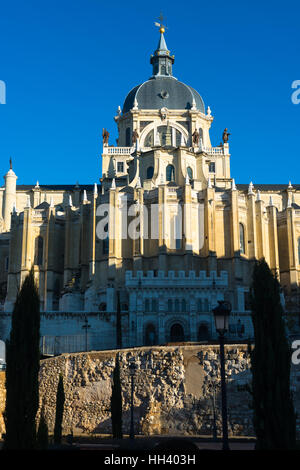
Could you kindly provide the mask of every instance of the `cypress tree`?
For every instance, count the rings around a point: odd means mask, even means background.
[[[35,421],[39,403],[39,385],[38,380],[40,353],[39,349],[40,331],[40,301],[37,288],[35,284],[33,268],[26,277],[19,292],[18,292],[12,315],[12,323],[11,327],[10,338],[7,342],[6,347],[7,354],[6,359],[6,399],[5,418],[6,430],[4,448],[9,449],[30,449],[35,448],[36,440],[36,425]]]
[[[115,367],[113,373],[113,380],[111,400],[111,409],[112,429],[112,433],[114,438],[119,438],[119,439],[123,437],[122,430],[122,398],[120,376],[120,370],[119,359],[116,355],[116,362]]]
[[[44,412],[44,407],[42,407],[40,419],[37,434],[37,448],[41,450],[45,450],[48,449],[48,445],[49,441],[48,436],[48,428]]]
[[[251,295],[252,311],[252,317],[255,341],[254,348],[251,352],[253,415],[254,424],[257,440],[256,449],[294,449],[296,444],[296,420],[290,386],[291,349],[287,340],[283,315],[283,310],[280,300],[280,285],[276,277],[274,277],[265,260],[261,260],[254,266]]]
[[[62,434],[62,427],[64,408],[65,396],[64,391],[63,378],[63,377],[60,373],[57,390],[56,405],[56,415],[55,419],[54,438],[54,443],[57,444],[61,444]]]
[[[116,337],[117,343],[117,348],[122,348],[122,333],[121,314],[120,297],[120,293],[118,289],[117,291],[117,307],[116,326],[116,331],[117,339]]]

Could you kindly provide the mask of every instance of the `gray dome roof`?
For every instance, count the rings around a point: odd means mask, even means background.
[[[205,108],[204,103],[199,93],[189,86],[179,81],[173,77],[160,77],[156,76],[132,89],[126,97],[123,107],[123,113],[127,113],[134,105],[134,100],[136,99],[138,103],[138,109],[160,109],[164,107],[171,109],[190,109],[194,99],[197,110],[198,110],[205,114]]]

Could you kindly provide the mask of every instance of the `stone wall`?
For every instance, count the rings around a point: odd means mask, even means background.
[[[130,382],[128,363],[133,357],[138,367],[135,378],[134,397],[134,415],[136,431],[143,434],[165,434],[169,435],[196,434],[211,435],[213,424],[213,390],[215,385],[216,416],[219,433],[221,432],[221,407],[218,346],[200,346],[191,346],[139,348],[119,351],[123,400],[123,429],[125,433],[129,432],[130,422]],[[66,434],[72,429],[73,433],[111,433],[110,403],[111,389],[111,380],[117,351],[98,352],[67,354],[42,361],[40,372],[40,401],[44,403],[46,416],[51,430],[54,426],[56,392],[59,374],[63,373],[66,398],[63,428]],[[229,432],[233,435],[253,435],[251,412],[249,408],[249,395],[244,386],[251,379],[247,346],[232,345],[226,347],[226,364],[228,380],[228,400]]]
[[[221,435],[221,401],[220,388],[219,349],[217,345],[187,345],[183,346],[147,347],[116,351],[104,351],[84,353],[66,354],[41,361],[40,374],[40,405],[44,404],[46,418],[51,433],[54,427],[57,384],[61,372],[63,376],[66,399],[63,426],[63,431],[66,435],[72,430],[74,434],[99,433],[111,434],[110,402],[112,376],[116,354],[119,352],[123,401],[123,432],[128,434],[130,426],[130,381],[128,365],[130,359],[134,359],[137,365],[134,392],[134,416],[136,432],[148,435],[158,434],[173,435],[212,435],[213,427],[213,397],[215,397],[216,421],[219,435]],[[229,434],[237,436],[253,436],[252,413],[250,406],[250,396],[246,386],[251,380],[247,345],[225,345],[228,401]],[[296,409],[300,411],[300,366],[292,366],[292,387]],[[4,373],[0,371],[0,408],[4,409]],[[4,433],[4,424],[2,419],[0,425]]]

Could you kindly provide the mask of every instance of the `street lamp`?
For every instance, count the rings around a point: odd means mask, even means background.
[[[224,345],[224,337],[228,329],[229,321],[229,317],[231,310],[231,304],[226,301],[218,301],[219,305],[212,310],[214,315],[216,331],[217,331],[219,336],[220,350],[221,379],[221,385],[222,407],[222,419],[223,441],[223,450],[229,450],[228,433],[227,410],[226,380],[225,379],[225,368]]]
[[[131,379],[131,413],[130,432],[130,439],[134,439],[134,420],[133,409],[134,411],[133,405],[134,385],[134,375],[135,377],[136,366],[134,362],[132,360],[129,365],[129,371]]]
[[[212,397],[213,415],[213,441],[216,442],[217,442],[217,422],[216,411],[216,378],[212,378],[211,380],[212,388]]]

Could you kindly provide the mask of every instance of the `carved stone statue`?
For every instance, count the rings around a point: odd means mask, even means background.
[[[228,142],[229,136],[232,134],[228,133],[228,129],[226,127],[223,132],[223,142],[226,143]]]
[[[137,131],[135,129],[132,134],[132,144],[134,145],[139,137],[139,135]]]
[[[103,144],[108,144],[109,136],[109,132],[105,129],[103,127],[103,131],[102,135],[103,139]]]
[[[199,141],[200,135],[198,130],[196,128],[194,132],[192,135],[193,141],[193,145],[194,143],[197,147],[199,143]]]

